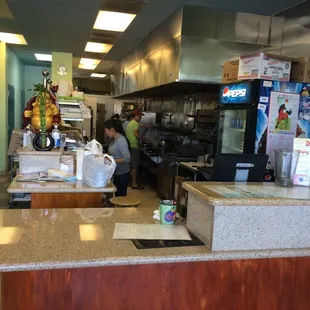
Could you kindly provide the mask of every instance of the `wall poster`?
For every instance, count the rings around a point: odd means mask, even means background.
[[[270,166],[274,168],[274,150],[281,149],[285,149],[292,150],[294,145],[294,140],[296,133],[297,126],[300,95],[292,93],[271,92],[270,98],[268,127],[266,152],[269,156],[270,160]]]

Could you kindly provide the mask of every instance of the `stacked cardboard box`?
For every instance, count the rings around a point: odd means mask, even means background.
[[[224,63],[222,74],[222,83],[228,83],[235,82],[239,80],[258,79],[272,80],[279,81],[289,81],[292,66],[292,62],[294,59],[282,56],[269,54],[265,53],[257,53],[253,54],[243,55],[237,60],[231,60]]]
[[[239,63],[239,59],[234,59],[236,60],[231,60],[224,63],[222,73],[222,83],[230,83],[238,81],[238,73]]]
[[[296,62],[293,62],[292,66],[291,75],[291,81],[293,82],[297,82],[310,83],[310,57],[302,57],[298,59],[300,61]]]

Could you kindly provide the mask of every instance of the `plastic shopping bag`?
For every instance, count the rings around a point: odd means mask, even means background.
[[[97,140],[93,139],[92,141],[88,142],[84,148],[85,156],[91,155],[90,154],[99,156],[103,156],[103,150],[102,146]]]
[[[84,158],[83,165],[83,183],[84,183],[92,187],[106,187],[108,183],[111,179],[114,173],[116,167],[116,163],[113,157],[106,154],[105,155],[97,156],[90,154]]]

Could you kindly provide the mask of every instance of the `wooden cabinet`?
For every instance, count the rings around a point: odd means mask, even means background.
[[[141,265],[55,270],[33,271],[2,273],[2,310],[111,310],[213,310],[310,310],[310,257],[303,258],[290,258],[220,261],[165,264]]]

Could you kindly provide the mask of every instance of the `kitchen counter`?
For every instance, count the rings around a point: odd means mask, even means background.
[[[130,240],[112,240],[114,226],[116,222],[153,223],[152,210],[145,208],[119,208],[113,209],[0,210],[0,264],[1,292],[0,301],[3,310],[13,309],[18,310],[65,309],[70,310],[133,309],[137,310],[188,309],[223,309],[238,310],[242,309],[301,310],[309,308],[310,300],[308,290],[310,279],[306,272],[310,267],[310,248],[248,251],[212,251],[205,246],[137,250]]]
[[[187,228],[208,245],[214,251],[235,251],[262,250],[310,248],[310,189],[306,187],[300,187],[286,188],[277,186],[273,183],[248,183],[202,182],[189,182],[182,185],[188,192]]]
[[[125,265],[206,261],[244,259],[310,256],[310,248],[303,249],[256,251],[237,251],[213,252],[206,246],[183,247],[137,250],[130,240],[113,240],[113,234],[115,223],[154,223],[152,216],[153,210],[140,208],[118,208],[114,209],[65,209],[43,210],[0,210],[0,217],[0,266],[0,272],[15,271],[72,268]]]
[[[198,171],[197,167],[202,167],[206,165],[204,163],[192,162],[180,162],[180,165],[192,171],[192,172],[199,173],[199,169]]]
[[[73,182],[17,182],[15,178],[6,191],[11,194],[22,194],[31,193],[31,208],[35,209],[68,208],[89,208],[102,207],[103,194],[107,194],[108,198],[112,197],[116,189],[113,183],[108,183],[107,187],[97,188],[88,186],[81,181]]]
[[[17,182],[15,177],[13,181],[9,186],[7,190],[9,194],[10,193],[112,193],[116,191],[114,184],[110,182],[106,187],[98,188],[89,186],[85,184],[81,181],[71,182]]]
[[[199,196],[207,202],[215,206],[279,206],[277,205],[286,206],[294,205],[299,206],[310,206],[310,188],[306,187],[297,186],[290,188],[276,186],[275,183],[249,183],[219,182],[187,182],[183,184],[184,189]]]

